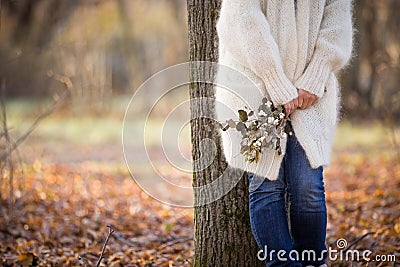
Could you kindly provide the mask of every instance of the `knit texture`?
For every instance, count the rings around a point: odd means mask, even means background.
[[[219,39],[219,63],[241,72],[253,82],[255,86],[250,86],[238,96],[237,90],[229,90],[216,86],[216,101],[229,109],[216,107],[217,119],[223,121],[233,118],[245,103],[257,108],[263,97],[267,97],[276,105],[282,105],[297,97],[297,87],[306,90],[318,96],[319,100],[316,104],[305,110],[296,109],[291,115],[292,125],[297,138],[305,151],[312,167],[315,168],[329,164],[332,147],[334,131],[337,123],[340,99],[339,87],[335,73],[346,65],[351,56],[353,31],[352,27],[351,0],[298,0],[296,8],[293,0],[223,0],[217,27]],[[286,140],[283,140],[283,154],[279,155],[273,150],[269,150],[261,155],[258,163],[247,163],[240,153],[241,134],[231,129],[225,132],[221,132],[223,149],[227,162],[233,167],[242,169],[273,180],[278,177],[279,169],[285,152]],[[216,80],[221,79],[221,74]]]

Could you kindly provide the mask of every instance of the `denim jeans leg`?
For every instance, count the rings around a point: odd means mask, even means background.
[[[301,265],[292,261],[287,256],[293,247],[292,240],[289,231],[285,203],[285,190],[286,188],[283,175],[284,170],[281,168],[278,180],[272,181],[265,179],[263,181],[255,190],[250,190],[250,199],[249,203],[250,219],[252,231],[258,245],[263,251],[263,255],[265,259],[266,266],[301,266]],[[288,258],[286,261],[280,261],[278,257],[278,251],[281,250],[285,251],[284,257]],[[249,173],[250,183],[255,176]],[[275,253],[271,253],[274,249]]]
[[[327,255],[325,242],[326,234],[327,215],[323,177],[323,168],[312,169],[305,153],[295,136],[289,138],[288,142],[286,158],[287,165],[285,169],[285,175],[287,179],[287,187],[290,203],[290,218],[291,234],[294,244],[294,248],[299,254],[304,256],[300,258],[303,266],[311,265],[318,266],[324,263]],[[315,252],[315,258],[311,255]],[[306,256],[311,253],[310,257]]]

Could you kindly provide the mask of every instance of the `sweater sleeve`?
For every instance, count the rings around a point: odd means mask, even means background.
[[[302,76],[294,83],[296,87],[306,90],[320,97],[323,95],[325,87],[331,73],[343,68],[350,58],[352,49],[352,21],[351,0],[327,0],[325,6],[322,20],[313,55],[308,66]]]
[[[277,105],[285,104],[298,96],[297,89],[286,76],[283,69],[277,44],[271,34],[269,23],[262,12],[259,0],[224,0],[222,4],[220,15],[217,25],[217,30],[220,42],[223,43],[225,49],[241,64],[249,68],[262,79],[266,86],[267,91],[270,96],[272,101]]]

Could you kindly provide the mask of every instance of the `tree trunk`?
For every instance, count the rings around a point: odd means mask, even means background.
[[[251,232],[249,220],[248,205],[248,184],[246,173],[234,188],[217,200],[206,204],[201,204],[205,196],[212,196],[215,192],[202,192],[195,190],[195,197],[194,220],[195,230],[194,237],[195,247],[194,266],[263,266],[262,262],[257,259],[258,249]],[[211,84],[192,82],[190,89],[191,104],[192,155],[194,166],[193,187],[201,187],[216,180],[224,173],[232,177],[239,174],[228,167],[221,152],[220,139],[217,129],[217,124],[213,125],[214,109],[214,101],[200,102],[192,100],[204,97],[214,99],[214,88]],[[218,41],[215,27],[220,7],[220,0],[188,0],[188,16],[190,55],[190,61],[207,61],[216,62],[218,57]],[[207,164],[208,158],[201,151],[201,142],[208,139],[213,141],[215,145],[214,157],[211,164]],[[205,113],[209,114],[208,118],[196,116]],[[213,148],[205,146],[206,154]],[[205,70],[196,69],[195,72],[204,72]]]

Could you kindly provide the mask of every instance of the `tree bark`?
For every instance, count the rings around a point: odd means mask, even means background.
[[[263,266],[262,262],[257,259],[258,248],[253,238],[250,227],[248,207],[248,182],[247,177],[245,173],[236,186],[221,198],[208,204],[197,205],[205,198],[200,192],[195,190],[194,224],[195,228],[194,238],[195,246],[194,266]],[[235,170],[228,168],[221,149],[217,125],[214,125],[214,101],[202,102],[192,101],[191,110],[192,118],[191,122],[192,142],[193,146],[192,153],[194,164],[193,187],[201,187],[214,181],[224,173],[234,176]],[[217,62],[218,54],[218,40],[215,26],[220,7],[220,0],[187,0],[188,12],[189,39],[190,53],[190,61],[206,61]],[[214,87],[210,84],[192,82],[190,86],[190,96],[192,100],[205,97],[214,99]],[[213,140],[216,149],[212,163],[208,165],[201,149],[201,142],[208,139]],[[205,113],[210,114],[208,118],[201,118],[196,115]],[[206,192],[205,195],[213,195],[213,192]],[[194,70],[203,73],[206,70]],[[207,164],[207,169],[201,167]]]

